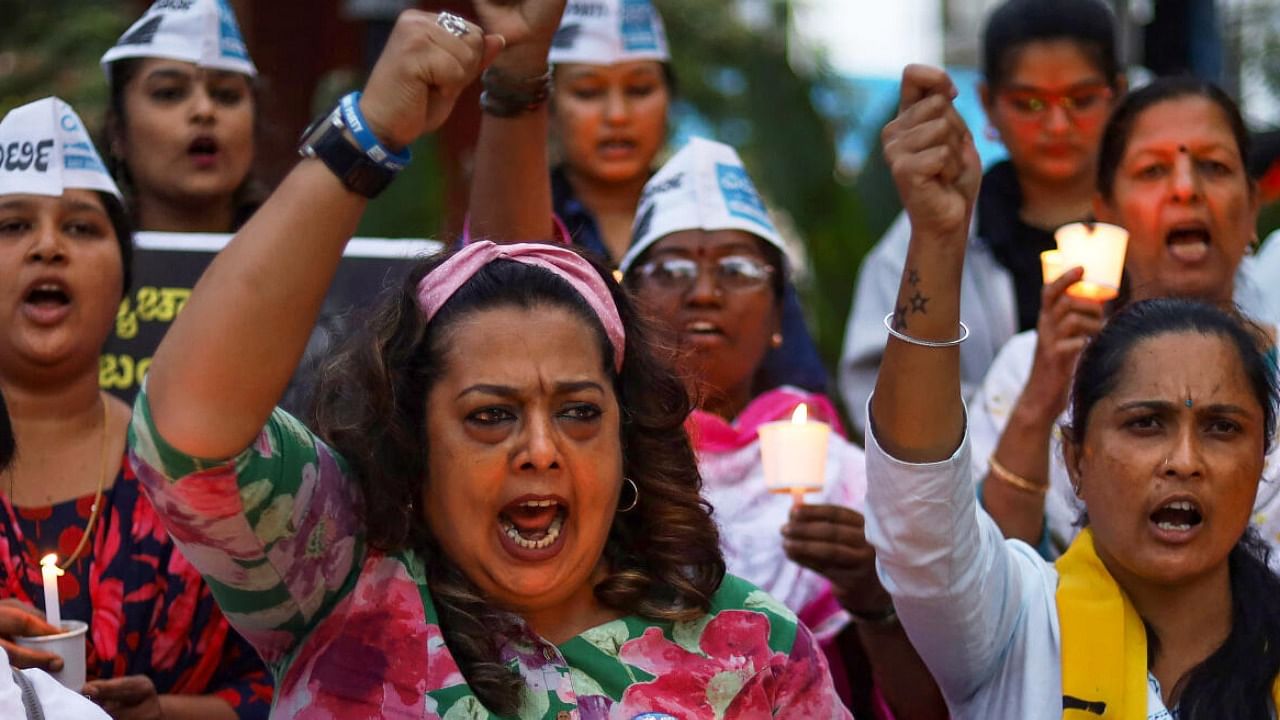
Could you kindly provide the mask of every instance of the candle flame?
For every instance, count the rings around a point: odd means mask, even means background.
[[[57,567],[58,557],[55,553],[51,553],[41,558],[40,563],[42,567],[53,571],[56,575],[60,576],[64,574],[64,571]]]
[[[808,413],[806,404],[801,403],[795,410],[791,418],[791,422],[795,424],[802,424],[808,422]]]

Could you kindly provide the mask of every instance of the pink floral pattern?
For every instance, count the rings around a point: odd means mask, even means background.
[[[269,662],[278,680],[273,717],[305,720],[399,718],[490,720],[495,717],[473,696],[443,637],[425,579],[424,561],[410,552],[386,555],[365,546],[357,518],[357,498],[343,461],[291,416],[277,410],[257,441],[237,458],[215,464],[180,455],[155,434],[144,392],[137,401],[131,443],[140,474],[160,515],[194,564],[212,580],[228,617]],[[835,694],[825,663],[811,635],[786,608],[744,581],[728,576],[713,599],[713,611],[698,622],[674,624],[631,616],[592,629],[558,647],[540,638],[513,616],[513,629],[502,636],[503,658],[526,682],[520,720],[628,720],[654,712],[667,712],[683,720],[849,717]]]

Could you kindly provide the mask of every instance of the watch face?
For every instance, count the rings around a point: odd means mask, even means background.
[[[374,162],[344,135],[345,126],[337,108],[312,122],[304,132],[300,143],[299,152],[303,157],[318,158],[340,179],[345,188],[371,199],[381,192],[395,178],[395,172]]]

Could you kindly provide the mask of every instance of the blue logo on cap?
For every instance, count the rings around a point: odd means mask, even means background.
[[[775,232],[763,202],[752,181],[743,167],[717,163],[716,167],[718,183],[730,215],[755,223],[771,233]]]
[[[219,46],[221,57],[228,58],[249,62],[249,58],[246,46],[239,31],[233,11],[226,0],[218,0],[219,30]]]
[[[655,12],[648,0],[624,0],[621,7],[622,37],[624,50],[628,52],[645,51],[656,51],[658,47],[658,33]]]

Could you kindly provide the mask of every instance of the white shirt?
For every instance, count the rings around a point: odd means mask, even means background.
[[[903,212],[863,261],[859,272],[838,370],[840,391],[854,423],[853,436],[858,438],[866,429],[865,410],[876,380],[887,337],[883,320],[895,307],[910,240],[910,222]],[[985,242],[976,235],[976,221],[971,228],[962,275],[960,314],[972,334],[960,348],[961,393],[966,400],[972,398],[1004,344],[1018,332],[1017,303],[1012,275],[996,259]],[[1235,277],[1235,299],[1244,314],[1266,323],[1280,320],[1280,231],[1276,232],[1259,256],[1245,256]]]
[[[982,386],[970,403],[969,432],[972,444],[973,476],[980,480],[987,475],[989,458],[994,453],[1012,411],[1030,375],[1038,336],[1035,331],[1027,331],[1012,338],[995,359]],[[1045,520],[1049,535],[1049,549],[1052,557],[1060,556],[1079,532],[1078,522],[1085,508],[1072,489],[1063,458],[1061,426],[1069,420],[1065,412],[1052,431],[1049,455],[1049,486],[1045,501]],[[1280,460],[1277,456],[1280,447],[1274,447],[1266,460],[1254,507],[1253,522],[1263,538],[1272,548],[1271,566],[1280,572]]]
[[[888,455],[868,431],[866,448],[868,487],[867,537],[877,550],[878,571],[910,639],[938,683],[955,720],[1061,720],[1063,713],[1060,627],[1056,603],[1057,571],[1028,545],[1018,540],[1004,540],[993,520],[979,506],[973,489],[968,432],[955,453],[945,461],[928,464],[907,464]],[[1148,717],[1154,719],[1168,716],[1158,693],[1149,695]]]
[[[853,421],[853,437],[865,433],[867,401],[874,387],[887,338],[883,317],[894,310],[910,240],[911,228],[906,214],[902,213],[864,260],[859,271],[851,312],[847,321],[843,351],[838,370],[840,391]],[[961,290],[961,318],[970,330],[970,337],[960,348],[960,368],[962,392],[967,399],[976,390],[1001,347],[1017,330],[1017,306],[1012,276],[995,258],[985,242],[979,239],[971,229],[964,261]]]
[[[80,694],[64,687],[42,670],[20,670],[32,684],[43,709],[44,715],[48,720],[94,720],[98,719],[109,720],[109,716],[99,707]],[[0,718],[7,720],[21,720],[27,715],[23,704],[21,690],[15,682],[9,667],[9,659],[3,647],[0,647]]]

